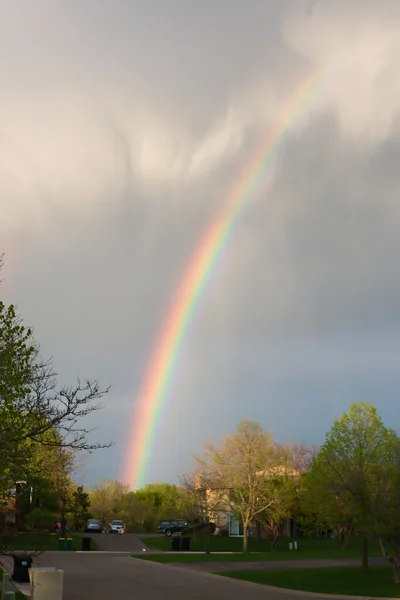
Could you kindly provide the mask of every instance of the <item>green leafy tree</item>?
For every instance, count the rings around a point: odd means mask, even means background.
[[[118,481],[102,480],[98,484],[89,494],[91,505],[91,511],[94,517],[99,518],[105,526],[106,524],[115,518],[119,518],[119,513],[122,507],[123,499],[125,495],[129,492],[129,486]]]
[[[344,413],[340,419],[335,420],[318,455],[314,458],[310,472],[307,478],[308,498],[307,502],[314,512],[319,523],[342,531],[342,535],[349,535],[353,530],[362,535],[362,564],[364,572],[368,572],[368,538],[375,532],[375,517],[377,492],[381,486],[386,455],[393,439],[393,433],[385,427],[374,406],[363,403],[356,403],[351,405],[348,413]]]
[[[37,506],[28,513],[26,517],[26,521],[27,525],[31,526],[34,530],[38,529],[45,530],[50,530],[54,521],[54,512],[47,508],[41,506]]]
[[[154,530],[159,520],[177,517],[188,517],[190,512],[186,491],[183,487],[167,483],[152,483],[145,486],[134,493],[134,501],[136,514],[136,518],[140,527],[149,532]]]
[[[72,494],[72,510],[74,522],[74,529],[77,530],[83,528],[86,520],[89,518],[91,504],[89,494],[85,491],[83,486],[78,486],[76,490]]]
[[[374,532],[378,539],[383,555],[392,566],[394,582],[400,584],[400,513],[399,509],[400,505],[400,438],[392,432],[391,439],[386,446],[386,451],[380,469],[380,473],[379,484],[375,498],[374,524],[373,522]]]
[[[26,480],[25,489],[33,491],[30,493],[29,520],[35,519],[30,513],[35,509],[35,514],[39,514],[37,508],[47,514],[52,514],[52,520],[60,519],[65,529],[68,516],[72,509],[72,497],[75,486],[72,476],[76,467],[74,451],[56,444],[60,435],[54,429],[46,433],[45,440],[46,444],[33,443],[31,448],[32,454],[25,467],[24,479]],[[29,494],[25,494],[25,510],[24,515],[26,511],[26,502]]]
[[[4,303],[0,301],[0,387],[1,411],[3,415],[6,410],[13,411],[17,408],[19,399],[26,396],[29,392],[32,378],[33,361],[37,354],[37,350],[34,342],[32,329],[25,327],[17,316],[15,307],[12,305],[6,307]],[[17,414],[12,416],[17,417]]]

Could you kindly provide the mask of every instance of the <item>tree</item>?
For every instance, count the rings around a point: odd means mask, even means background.
[[[311,468],[313,458],[318,455],[319,449],[316,445],[310,446],[304,443],[290,443],[280,447],[285,463],[291,471],[293,470],[301,474],[309,472]]]
[[[276,550],[278,540],[281,533],[282,524],[293,516],[295,503],[297,495],[296,475],[288,474],[283,473],[272,477],[267,483],[266,495],[269,500],[269,504],[267,508],[261,512],[258,518],[259,522],[264,526],[271,540],[272,550]]]
[[[332,489],[321,480],[321,468],[315,468],[311,473],[307,473],[303,476],[302,483],[300,490],[300,503],[302,515],[300,518],[300,522],[304,531],[308,533],[314,533],[316,529],[323,530],[331,530],[340,543],[342,550],[345,550],[350,540],[356,532],[355,528],[357,517],[357,510],[344,491],[340,494],[332,494]]]
[[[60,518],[65,531],[68,512],[70,512],[72,503],[72,494],[75,488],[72,476],[76,468],[76,453],[72,450],[56,444],[60,437],[56,429],[46,432],[44,443],[31,442],[29,455],[23,469],[18,472],[19,477],[26,481],[25,487],[32,490],[30,495],[31,499],[29,509],[38,509],[52,513],[53,519]],[[29,519],[33,519],[32,514]]]
[[[187,511],[187,500],[185,490],[181,487],[167,483],[153,483],[145,485],[142,489],[135,491],[135,496],[138,501],[142,501],[153,507],[154,518],[170,518],[175,517],[179,514],[184,515]]]
[[[33,333],[31,329],[23,326],[17,316],[15,308],[13,305],[6,307],[4,303],[0,301],[0,394],[1,404],[0,409],[3,414],[5,410],[15,410],[15,404],[21,398],[29,394],[32,380],[32,368],[33,362],[37,354],[37,349],[32,337]]]
[[[270,434],[264,432],[261,426],[257,423],[243,420],[236,428],[236,432],[232,435],[225,437],[218,447],[211,444],[207,447],[205,457],[196,459],[200,483],[199,487],[205,490],[214,505],[213,509],[229,512],[236,516],[243,523],[243,552],[247,552],[248,542],[248,529],[253,521],[270,507],[274,500],[270,493],[271,483],[270,476],[276,473],[280,466],[280,457],[277,446]]]
[[[348,414],[344,413],[340,419],[335,420],[318,455],[314,458],[310,473],[307,477],[308,499],[320,523],[330,524],[332,528],[342,529],[342,535],[349,535],[352,530],[359,532],[363,538],[362,566],[365,574],[368,570],[368,537],[375,531],[376,494],[382,483],[383,472],[382,470],[387,452],[392,440],[393,433],[385,427],[374,406],[363,403],[351,404]]]
[[[191,513],[186,491],[183,487],[174,485],[167,483],[153,483],[145,485],[142,489],[136,491],[134,495],[136,507],[140,507],[139,511],[141,516],[140,520],[141,524],[145,530],[149,531],[154,530],[157,520],[174,518],[179,516],[187,518]]]
[[[84,486],[78,486],[76,490],[72,493],[72,503],[71,507],[73,515],[74,523],[74,529],[77,530],[83,527],[85,522],[89,517],[89,511],[91,504],[89,494],[84,491]]]
[[[122,506],[123,497],[129,492],[129,486],[117,481],[102,480],[89,494],[91,505],[91,511],[94,516],[102,520],[103,524],[107,523],[114,518],[116,518]]]
[[[400,584],[400,515],[399,511],[400,503],[400,438],[392,432],[391,438],[386,446],[386,454],[380,466],[380,471],[379,486],[375,498],[375,507],[374,530],[379,542],[383,557],[392,565],[394,582]]]

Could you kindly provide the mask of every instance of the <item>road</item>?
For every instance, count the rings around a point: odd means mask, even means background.
[[[319,561],[288,561],[257,563],[198,563],[167,565],[132,559],[129,554],[143,552],[143,546],[138,535],[127,534],[123,536],[111,535],[99,535],[96,539],[100,552],[48,552],[35,559],[35,566],[51,566],[64,570],[64,591],[63,600],[115,600],[134,597],[143,600],[175,600],[180,597],[189,600],[219,600],[226,595],[231,600],[241,600],[245,597],[250,597],[254,600],[299,600],[299,595],[286,590],[277,590],[254,584],[217,576],[211,571],[263,568],[282,568],[347,565],[354,561],[323,560]]]
[[[112,534],[105,534],[91,535],[92,539],[97,543],[99,551],[124,552],[130,552],[131,554],[143,552],[144,545],[140,540],[140,536],[136,534],[128,534],[130,533],[122,535]],[[149,537],[159,537],[156,534]],[[146,552],[150,552],[150,549],[146,548]]]
[[[224,597],[234,600],[243,600],[246,596],[256,600],[299,600],[297,595],[286,592],[272,592],[263,586],[221,577],[208,573],[133,559],[126,555],[95,553],[46,553],[41,558],[39,566],[53,566],[64,569],[64,591],[63,600],[114,600],[126,598],[137,598],[141,600],[174,600],[182,598],[186,600],[219,600]]]

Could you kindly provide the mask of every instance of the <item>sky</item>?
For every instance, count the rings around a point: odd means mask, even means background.
[[[44,356],[53,356],[61,383],[72,383],[77,374],[112,386],[102,408],[89,421],[91,441],[116,441],[112,448],[82,457],[81,481],[90,486],[102,478],[119,479],[131,431],[138,391],[172,297],[203,234],[259,140],[275,124],[280,109],[303,79],[319,67],[327,79],[291,132],[251,198],[193,319],[157,429],[145,480],[177,482],[207,441],[219,439],[243,418],[258,421],[278,439],[320,444],[332,421],[355,401],[374,402],[386,422],[399,430],[398,394],[400,385],[399,185],[400,133],[400,3],[396,0],[143,0],[58,0],[0,0],[0,251],[6,254],[1,293],[3,301],[16,303],[25,323],[33,325]]]

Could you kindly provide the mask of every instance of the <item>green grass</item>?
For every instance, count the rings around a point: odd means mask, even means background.
[[[59,535],[52,535],[46,532],[36,532],[34,533],[24,533],[8,538],[0,538],[0,549],[4,549],[8,551],[16,550],[17,551],[46,551],[59,550]],[[81,536],[76,535],[66,536],[68,537],[72,537],[73,541],[71,550],[81,550]],[[91,550],[96,550],[97,546],[96,542],[91,537]]]
[[[289,551],[289,540],[285,539],[279,540],[276,551],[272,551],[269,540],[258,540],[254,538],[249,538],[249,553],[261,553],[263,558],[258,558],[253,554],[251,558],[236,559],[231,556],[229,560],[285,560],[327,558],[357,558],[361,556],[361,538],[354,538],[346,549],[342,550],[338,541],[334,539],[316,538],[299,538],[298,543],[298,551]],[[215,536],[210,536],[211,552],[242,552],[242,538],[230,538]],[[149,548],[164,551],[171,551],[171,540],[164,536],[157,538],[150,538],[142,537],[141,541]],[[191,538],[191,551],[198,552],[204,552],[204,534],[197,533],[197,543]],[[377,543],[371,541],[369,551],[371,557],[382,555]],[[170,556],[165,562],[185,562],[184,555],[176,553],[175,560]],[[190,557],[186,562],[196,562],[195,558]],[[201,555],[195,555],[198,562],[202,561]],[[154,556],[147,555],[145,559],[154,560]],[[217,555],[221,561],[226,559],[222,559],[221,555]],[[206,557],[210,560],[210,554]]]
[[[368,575],[364,576],[360,567],[332,567],[330,568],[306,569],[278,570],[267,570],[227,572],[218,573],[219,575],[250,582],[284,588],[309,592],[333,594],[354,595],[372,597],[400,598],[400,584],[393,583],[392,569],[388,567],[371,567]]]

